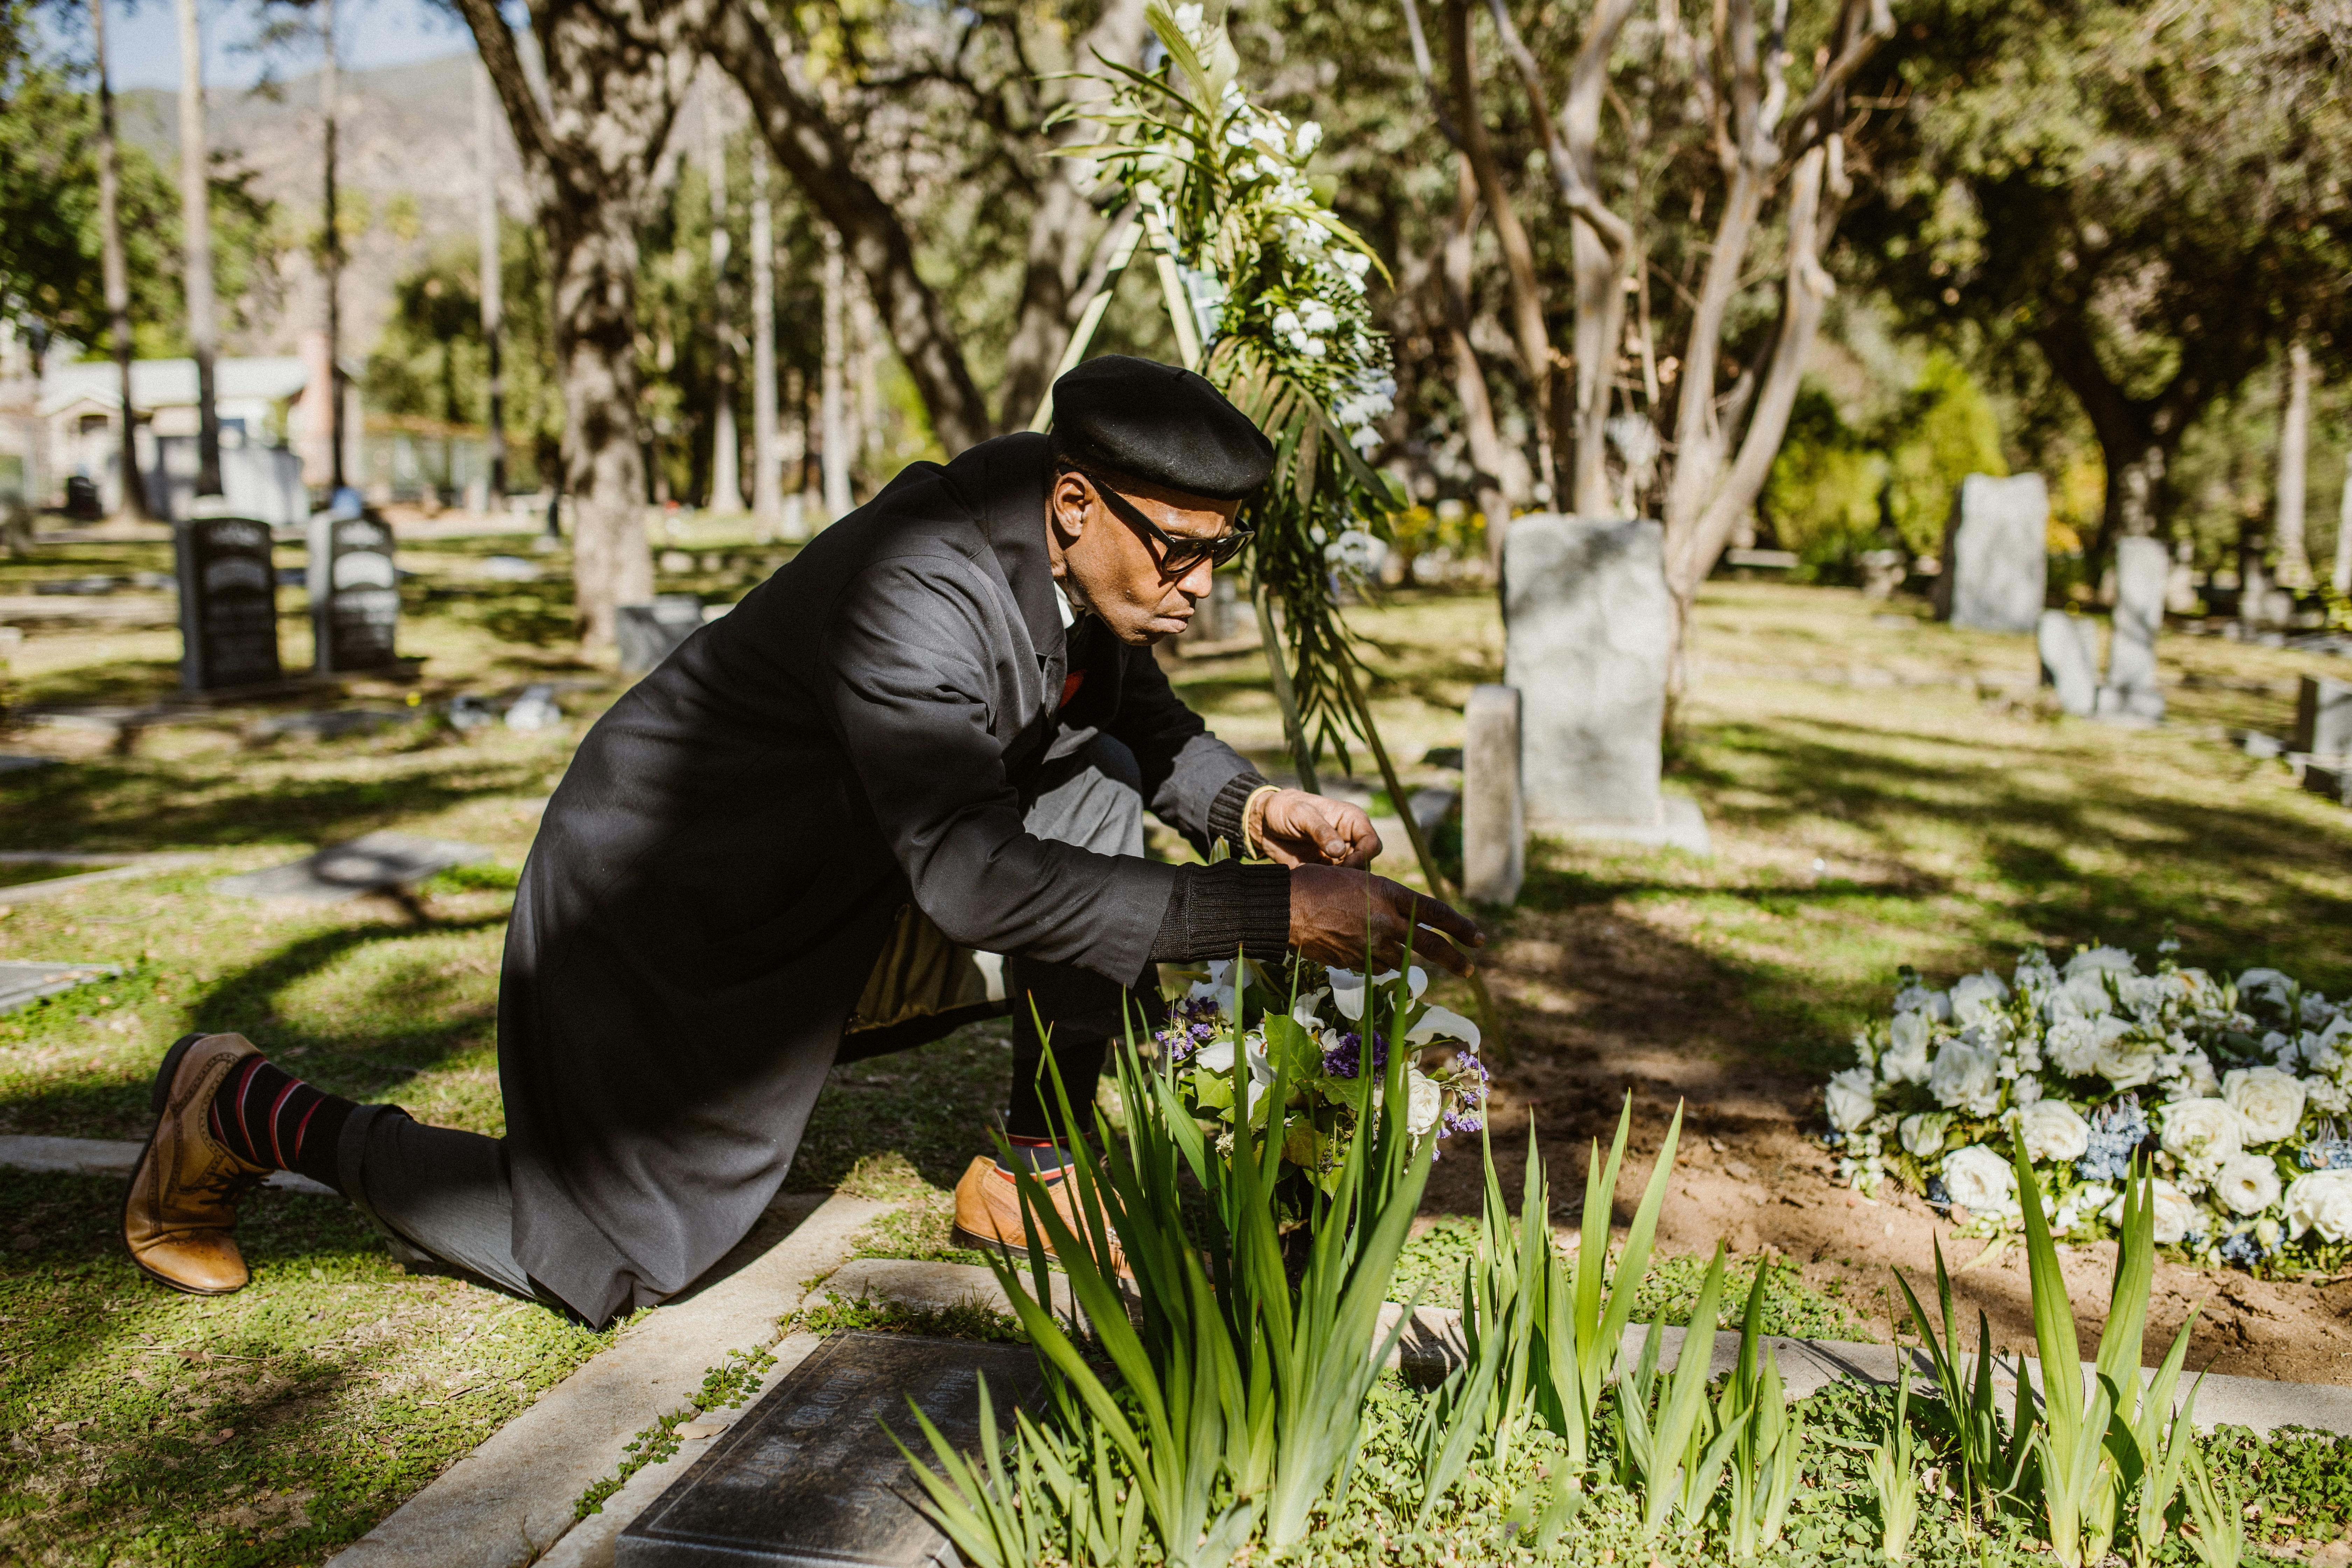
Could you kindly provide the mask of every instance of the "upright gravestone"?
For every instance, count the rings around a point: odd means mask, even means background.
[[[356,491],[341,490],[328,510],[313,515],[310,521],[308,581],[314,633],[314,667],[321,675],[382,669],[399,661],[395,647],[399,600],[393,537],[387,523],[365,514]]]
[[[184,690],[204,692],[276,684],[283,679],[279,656],[270,527],[247,517],[205,517],[174,524],[175,554],[184,651],[181,671]]]
[[[2035,630],[2046,597],[2048,498],[2043,479],[2034,473],[2001,479],[1973,473],[1963,480],[1949,521],[1935,598],[1938,616],[1956,626],[1992,631],[2024,632]]]
[[[2070,714],[2086,717],[2095,711],[2098,683],[2094,628],[2088,620],[2057,609],[2043,611],[2037,627],[2037,641],[2043,682],[2056,689],[2062,710]]]
[[[2352,758],[2352,682],[2305,675],[2300,680],[2294,750],[2309,755],[2329,759]]]
[[[1565,829],[1601,825],[1654,830],[1664,825],[1662,730],[1674,617],[1663,564],[1663,529],[1655,521],[1538,515],[1516,519],[1507,537],[1504,557],[1507,683],[1520,692],[1522,778],[1527,822],[1530,827]]]
[[[1521,697],[1517,688],[1486,684],[1475,687],[1466,704],[1464,757],[1463,842],[1464,893],[1474,902],[1505,906],[1515,903],[1524,880],[1525,812],[1521,781]]]
[[[704,623],[704,611],[700,601],[692,595],[664,595],[648,604],[618,605],[616,612],[615,636],[620,670],[626,675],[644,675],[657,667]]]
[[[984,1374],[996,1422],[1009,1428],[1015,1407],[1035,1397],[1044,1385],[1035,1351],[1027,1347],[935,1340],[892,1333],[841,1332],[830,1337],[733,1424],[701,1458],[619,1536],[613,1559],[617,1568],[771,1568],[784,1564],[855,1568],[929,1568],[959,1561],[946,1537],[917,1506],[922,1493],[892,1433],[929,1463],[929,1447],[914,1415],[919,1408],[950,1444],[970,1454],[981,1442],[979,1380]]]
[[[2116,577],[2116,592],[2106,681],[2098,693],[2097,710],[2100,717],[2147,721],[2162,720],[2166,702],[2158,682],[2155,645],[2163,621],[2166,592],[2171,562],[2166,545],[2152,538],[2135,537],[2118,542]]]

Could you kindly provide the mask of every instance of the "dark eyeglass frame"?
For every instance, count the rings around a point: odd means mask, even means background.
[[[1255,529],[1237,526],[1211,539],[1181,538],[1169,534],[1100,477],[1085,468],[1071,465],[1065,470],[1083,477],[1108,510],[1133,530],[1159,545],[1159,567],[1168,577],[1181,577],[1205,559],[1214,567],[1228,564],[1254,540]]]

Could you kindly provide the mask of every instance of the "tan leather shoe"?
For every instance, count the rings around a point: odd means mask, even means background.
[[[240,1035],[191,1035],[175,1043],[159,1068],[151,1098],[158,1119],[132,1173],[124,1208],[123,1231],[127,1249],[143,1271],[173,1289],[195,1294],[226,1294],[243,1288],[250,1275],[231,1233],[237,1201],[269,1173],[225,1149],[210,1133],[207,1116],[215,1096],[230,1071],[258,1050]]]
[[[992,1158],[977,1156],[957,1184],[952,1237],[958,1246],[991,1252],[1004,1247],[1027,1251],[1034,1244],[1024,1223],[1018,1189],[1013,1176],[999,1169]],[[1044,1179],[1052,1203],[1074,1233],[1083,1239],[1087,1232],[1076,1211],[1076,1195],[1066,1178],[1054,1174]],[[1108,1265],[1117,1275],[1129,1274],[1115,1235],[1110,1237]],[[1035,1236],[1034,1245],[1052,1256],[1055,1252],[1046,1235]]]

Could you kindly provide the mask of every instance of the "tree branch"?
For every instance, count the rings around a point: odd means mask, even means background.
[[[1810,129],[1879,45],[1893,36],[1895,26],[1888,0],[1846,0],[1843,29],[1845,39],[1838,56],[1825,68],[1793,116],[1785,122],[1780,134],[1784,153],[1792,153],[1818,134]]]
[[[475,37],[478,53],[507,117],[524,168],[539,180],[551,177],[552,137],[509,30],[494,0],[453,0]]]

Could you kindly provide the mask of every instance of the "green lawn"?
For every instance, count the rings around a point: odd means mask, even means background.
[[[1716,858],[1541,845],[1523,908],[1497,924],[1490,972],[1523,1065],[1505,1084],[1502,1153],[1533,1114],[1565,1193],[1579,1166],[1568,1143],[1614,1121],[1616,1084],[1721,1096],[1711,1131],[1735,1138],[1745,1122],[1722,1086],[1761,1080],[1799,1100],[1907,962],[1941,973],[2007,959],[2019,941],[2182,941],[2190,962],[2277,963],[2334,994],[2352,984],[2352,830],[2345,815],[2206,734],[2218,724],[2286,725],[2293,698],[2202,684],[2179,692],[2176,726],[2145,734],[2050,719],[2027,701],[1957,686],[1835,685],[1785,679],[1790,668],[1891,669],[1916,680],[2031,683],[2026,639],[1970,637],[1927,624],[1885,625],[1853,594],[1730,583],[1709,588],[1670,787],[1701,799],[1717,836]],[[0,958],[111,962],[125,973],[0,1019],[0,1132],[140,1137],[147,1080],[163,1046],[184,1029],[236,1029],[330,1089],[402,1103],[425,1120],[496,1132],[495,984],[511,881],[577,736],[619,686],[569,648],[562,556],[542,584],[490,583],[478,563],[525,540],[449,541],[404,553],[407,649],[430,656],[415,685],[360,687],[354,704],[406,709],[544,679],[571,680],[562,731],[460,734],[427,719],[341,741],[250,741],[247,711],[147,734],[129,755],[58,730],[14,730],[5,746],[72,757],[71,766],[0,775],[0,849],[215,851],[210,860],[0,913]],[[0,1275],[0,1561],[310,1563],[361,1531],[603,1342],[538,1310],[456,1280],[401,1274],[340,1204],[265,1194],[244,1229],[257,1282],[241,1296],[205,1303],[150,1288],[115,1250],[117,1187],[80,1177],[1,1175],[11,1227]],[[1008,1053],[1001,1028],[978,1027],[922,1051],[838,1069],[814,1119],[791,1185],[816,1191],[847,1182],[910,1200],[873,1250],[948,1257],[945,1198],[1002,1093]],[[1450,778],[1417,759],[1459,740],[1467,688],[1501,675],[1501,635],[1489,600],[1416,594],[1354,617],[1381,648],[1375,701],[1392,750],[1414,779]],[[491,864],[432,882],[418,896],[290,912],[220,897],[212,881],[387,826],[487,846]],[[173,633],[40,631],[17,654],[8,703],[151,700],[172,683]],[[1176,681],[1219,730],[1270,766],[1281,761],[1279,725],[1255,655],[1184,662]],[[2174,676],[2273,682],[2332,662],[2176,637],[2167,647]],[[161,547],[89,545],[0,567],[0,595],[36,576],[161,569]],[[718,537],[693,541],[698,571],[662,585],[731,597],[774,557]],[[1790,1328],[1852,1323],[1816,1267],[1785,1304]],[[1460,1258],[1459,1229],[1435,1226],[1411,1266],[1441,1294]],[[1465,1213],[1475,1157],[1445,1162],[1432,1208]],[[286,595],[289,665],[308,660],[297,594]],[[1666,1261],[1651,1298],[1671,1314],[1685,1262]]]

